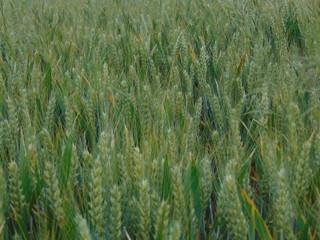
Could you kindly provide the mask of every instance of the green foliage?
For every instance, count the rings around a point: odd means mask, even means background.
[[[320,70],[319,58],[320,46],[320,6],[317,0],[215,0],[192,1],[188,0],[90,0],[16,1],[0,0],[0,239],[174,239],[320,239],[320,225],[320,86],[319,82]]]

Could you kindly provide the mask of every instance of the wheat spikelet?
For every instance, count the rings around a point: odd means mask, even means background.
[[[151,225],[151,217],[150,212],[151,208],[150,195],[150,187],[147,180],[143,180],[140,185],[139,202],[140,221],[139,222],[139,233],[140,239],[149,239],[150,235]]]
[[[312,172],[310,160],[310,156],[311,140],[308,140],[303,144],[301,153],[297,160],[297,162],[295,166],[294,177],[293,187],[295,190],[297,197],[304,196],[307,192],[308,187],[310,182],[309,178],[312,174]]]
[[[246,239],[247,234],[248,226],[246,219],[243,212],[240,200],[238,194],[235,177],[228,171],[225,176],[222,183],[221,188],[219,195],[218,202],[218,209],[226,222],[230,234],[233,239]]]
[[[140,154],[140,149],[136,147],[133,151],[134,165],[134,177],[136,185],[137,186],[139,186],[144,177],[144,172],[145,166],[144,159],[141,153]]]
[[[102,173],[103,169],[102,169],[100,157],[99,157],[94,160],[94,161],[91,172],[91,179],[89,193],[90,198],[89,207],[89,211],[92,225],[95,230],[95,232],[99,238],[103,237],[105,233],[105,223],[104,219],[105,219],[104,213],[105,215],[105,210],[103,194],[102,179]]]
[[[22,124],[21,124],[23,128],[27,129],[31,129],[32,128],[31,121],[29,113],[28,104],[28,100],[27,91],[26,89],[22,89],[21,92],[21,113],[19,118],[22,119]]]
[[[122,214],[121,205],[121,193],[117,185],[114,185],[112,189],[110,191],[111,196],[110,199],[111,206],[110,213],[110,225],[111,239],[121,239],[122,232],[121,228],[122,224],[121,219]]]
[[[157,215],[155,229],[155,234],[154,236],[155,240],[167,239],[165,238],[167,238],[169,222],[169,207],[167,203],[166,202],[162,202],[158,210]]]
[[[197,101],[195,107],[194,120],[194,125],[193,123],[195,133],[197,133],[198,128],[201,120],[202,108],[202,98],[200,97]]]
[[[103,174],[103,180],[108,189],[111,189],[114,181],[114,178],[112,174],[109,174],[113,171],[112,168],[112,160],[110,146],[110,136],[112,135],[105,132],[102,132],[100,138],[99,142],[100,158],[102,162],[104,170],[107,174]],[[105,191],[108,193],[109,193],[109,191]]]
[[[175,166],[172,171],[173,181],[173,204],[174,210],[173,214],[175,219],[180,222],[182,222],[184,218],[185,214],[185,206],[184,195],[182,178],[180,168],[177,166]]]
[[[9,175],[9,183],[8,181],[9,190],[10,204],[13,214],[15,220],[17,221],[21,216],[20,214],[21,214],[25,205],[25,198],[22,191],[21,182],[18,177],[19,177],[19,171],[18,166],[15,161],[11,161],[8,165]]]
[[[10,140],[7,142],[9,151],[10,154],[13,159],[17,156],[17,152],[16,147],[18,138],[19,128],[19,121],[18,110],[16,104],[16,102],[10,97],[9,96],[7,100],[9,119],[8,118],[9,129],[9,136],[8,140]]]
[[[79,233],[81,240],[90,240],[92,239],[90,233],[86,220],[80,215],[78,215],[75,217],[75,221],[77,225]]]
[[[4,155],[5,153],[5,144],[7,143],[8,139],[8,135],[6,130],[9,124],[7,120],[5,120],[0,122],[0,155]]]
[[[288,190],[288,186],[286,173],[284,168],[281,168],[279,172],[277,174],[277,184],[275,190],[274,209],[276,217],[275,217],[277,225],[277,228],[280,235],[280,239],[294,239],[293,233],[292,230],[292,208],[290,198],[290,194]]]
[[[176,137],[174,131],[172,129],[168,129],[168,157],[174,161],[175,162],[177,162],[178,161],[177,156],[176,139]]]
[[[265,180],[267,181],[270,191],[271,192],[275,192],[275,188],[277,180],[276,174],[278,169],[278,161],[275,146],[270,140],[265,144],[263,151],[264,158],[262,163],[264,167],[264,169],[266,176]]]
[[[65,113],[65,123],[66,121],[65,128],[67,136],[72,135],[73,131],[74,121],[75,115],[73,110],[72,107],[70,100],[69,101],[68,97],[64,97]]]
[[[54,125],[54,118],[55,120],[54,114],[56,102],[56,99],[54,93],[52,93],[49,99],[49,100],[46,111],[45,118],[44,120],[45,124],[44,126],[50,131],[53,129]]]
[[[65,222],[65,213],[63,207],[63,200],[61,194],[61,193],[58,182],[58,178],[56,173],[57,171],[53,164],[48,161],[47,161],[45,165],[44,177],[46,181],[46,189],[48,194],[48,198],[57,220],[60,226],[63,227]]]
[[[200,82],[201,82],[205,83],[206,81],[207,69],[208,61],[208,57],[205,46],[202,46],[200,50],[200,55],[199,59],[200,65]]]
[[[200,181],[201,188],[201,192],[202,206],[204,207],[204,211],[205,209],[211,196],[212,188],[212,172],[211,163],[208,157],[206,155],[201,161],[201,169],[202,175]]]
[[[178,222],[174,222],[171,226],[170,231],[169,240],[179,240],[181,236],[181,232],[180,225]]]

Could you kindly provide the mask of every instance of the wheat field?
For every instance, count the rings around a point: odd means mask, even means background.
[[[0,0],[0,239],[47,240],[149,239],[154,240],[215,239],[320,240],[320,0],[55,0]]]

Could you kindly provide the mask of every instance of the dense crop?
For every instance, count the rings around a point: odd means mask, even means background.
[[[136,0],[63,0],[0,0],[0,239],[202,239],[320,239],[320,2],[316,0],[152,0],[148,1]]]

